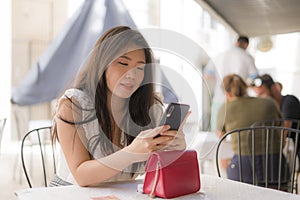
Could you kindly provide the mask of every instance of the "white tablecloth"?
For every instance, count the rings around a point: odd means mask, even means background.
[[[300,196],[298,195],[288,193],[247,184],[220,178],[211,175],[201,174],[201,188],[199,192],[192,194],[179,197],[174,199],[205,200],[300,200]],[[137,192],[137,186],[143,182],[140,180],[138,181],[106,184],[101,187],[97,187],[93,188],[89,187],[69,186],[59,187],[37,188],[23,190],[15,192],[19,200],[25,200],[87,200],[93,197],[111,195],[113,194],[123,200],[131,200],[138,199],[136,200],[151,199],[148,195]]]

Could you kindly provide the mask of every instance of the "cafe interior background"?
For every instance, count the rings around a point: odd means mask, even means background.
[[[9,0],[0,2],[1,23],[0,42],[0,78],[1,82],[0,86],[1,94],[0,103],[1,107],[0,118],[8,118],[2,137],[0,153],[0,191],[0,199],[14,199],[14,190],[26,188],[25,180],[19,166],[15,167],[16,161],[20,166],[20,160],[18,160],[20,134],[26,133],[30,128],[38,123],[44,123],[52,120],[56,103],[55,99],[49,102],[23,106],[11,103],[10,99],[13,91],[17,88],[30,69],[53,39],[62,29],[65,24],[84,1],[80,0]],[[180,102],[188,102],[197,110],[190,118],[188,123],[194,125],[200,130],[207,129],[207,118],[205,110],[207,106],[203,89],[203,83],[202,70],[208,60],[233,45],[237,35],[231,28],[218,19],[214,18],[199,1],[191,0],[122,0],[138,29],[149,28],[155,28],[172,31],[188,38],[204,50],[207,56],[199,61],[197,65],[193,66],[181,58],[171,53],[157,50],[153,52],[159,57],[161,66],[172,66],[173,70],[184,77],[193,93],[194,102],[189,101],[189,96],[181,86],[176,81],[168,80],[176,91]],[[284,83],[282,94],[292,94],[300,98],[300,89],[296,83],[300,76],[300,50],[300,32],[273,35],[268,35],[264,37],[251,37],[249,51],[254,58],[259,71],[269,73],[278,81]]]

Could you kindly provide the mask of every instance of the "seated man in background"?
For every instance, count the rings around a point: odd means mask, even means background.
[[[277,103],[282,113],[283,117],[283,119],[287,119],[285,122],[284,121],[284,126],[287,127],[297,128],[297,124],[292,124],[292,122],[288,120],[289,119],[293,119],[300,120],[300,104],[298,98],[293,95],[287,95],[283,96],[279,90],[277,88],[275,83],[270,75],[266,74],[263,75],[258,77],[254,79],[253,84],[252,82],[253,89],[257,95],[257,96],[262,97],[269,97],[274,99]],[[300,160],[300,149],[297,150],[297,155]],[[292,138],[295,143],[295,133],[290,136]]]
[[[247,94],[247,85],[241,77],[235,74],[224,76],[223,82],[226,98],[226,103],[223,104],[219,111],[217,119],[217,130],[220,137],[229,131],[240,128],[249,127],[255,122],[264,120],[281,118],[281,114],[274,101],[274,100],[265,98],[249,97]],[[249,142],[248,134],[241,134],[241,148],[243,171],[243,182],[252,183],[251,153],[248,148]],[[231,141],[234,153],[234,157],[230,160],[226,170],[228,179],[239,180],[238,157],[238,148],[237,135],[235,134],[231,136]],[[260,145],[257,145],[255,149],[255,167],[257,172],[258,180],[264,180],[263,163],[264,146]],[[274,168],[275,173],[273,174],[278,174],[275,170],[278,170],[278,163],[280,144],[280,134],[272,134],[272,141],[274,141],[272,153],[272,164],[269,166]],[[255,142],[260,142],[262,133],[255,136]],[[225,167],[224,160],[221,166]]]
[[[281,94],[283,87],[283,86],[280,82],[276,81],[278,82],[275,82],[276,87]]]

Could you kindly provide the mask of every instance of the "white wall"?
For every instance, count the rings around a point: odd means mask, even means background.
[[[255,57],[256,64],[261,73],[268,73],[277,81],[281,82],[283,85],[283,95],[292,94],[300,98],[300,90],[299,86],[300,74],[300,60],[299,56],[300,50],[300,33],[291,33],[287,34],[283,34],[277,35],[272,36],[273,46],[271,50],[267,52],[261,52],[256,49],[255,39],[253,45],[253,53]]]
[[[0,118],[6,117],[8,120],[5,127],[3,136],[2,141],[2,150],[4,149],[4,145],[7,143],[9,131],[10,123],[10,106],[11,84],[11,29],[11,0],[2,0],[0,3],[0,11],[1,15],[0,20],[1,27],[0,38],[0,78],[1,82],[0,87],[1,94],[0,99]]]

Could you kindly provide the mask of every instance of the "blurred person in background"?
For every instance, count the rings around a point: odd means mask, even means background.
[[[288,94],[289,95],[282,95],[273,79],[269,74],[264,74],[254,79],[253,83],[251,84],[257,96],[262,97],[273,98],[277,103],[283,116],[283,119],[286,119],[284,123],[285,128],[286,127],[297,128],[297,125],[294,123],[293,125],[291,121],[287,120],[289,119],[293,119],[300,120],[300,104],[298,99],[296,96]],[[297,151],[297,155],[300,160],[300,147]],[[295,134],[291,134],[291,137],[295,143]]]
[[[226,98],[226,102],[221,107],[218,113],[216,129],[219,137],[221,137],[227,132],[238,128],[249,127],[256,122],[264,120],[278,119],[281,118],[281,114],[273,99],[250,97],[247,94],[247,84],[238,74],[231,74],[224,77],[223,82],[224,90]],[[223,170],[226,170],[228,179],[239,180],[238,155],[238,143],[236,135],[232,135],[231,142],[234,153],[233,158],[220,160]],[[249,142],[245,134],[241,134],[241,146],[243,169],[243,181],[250,183],[252,182],[251,152],[248,151],[247,145]],[[272,155],[274,171],[278,170],[276,162],[278,162],[280,145],[280,133],[275,138],[274,151]],[[258,180],[262,180],[264,179],[262,163],[256,163],[255,167],[258,172]],[[258,161],[262,161],[264,152],[264,148],[261,146],[257,146],[256,151],[259,156],[255,159]],[[259,137],[255,137],[256,142],[258,142],[262,139]]]
[[[276,87],[279,91],[281,94],[283,87],[283,86],[280,82],[276,81],[278,82],[275,82]]]
[[[225,101],[225,97],[224,93],[222,89],[222,81],[225,76],[231,74],[235,74],[239,75],[242,79],[247,81],[247,82],[251,83],[251,80],[258,76],[258,71],[255,65],[254,59],[246,50],[249,44],[249,38],[245,36],[239,36],[234,46],[219,55],[215,58],[209,61],[204,70],[204,74],[205,78],[211,82],[212,78],[215,82],[214,91],[213,93],[211,109],[211,130],[215,130],[216,120],[217,114],[220,107]]]

